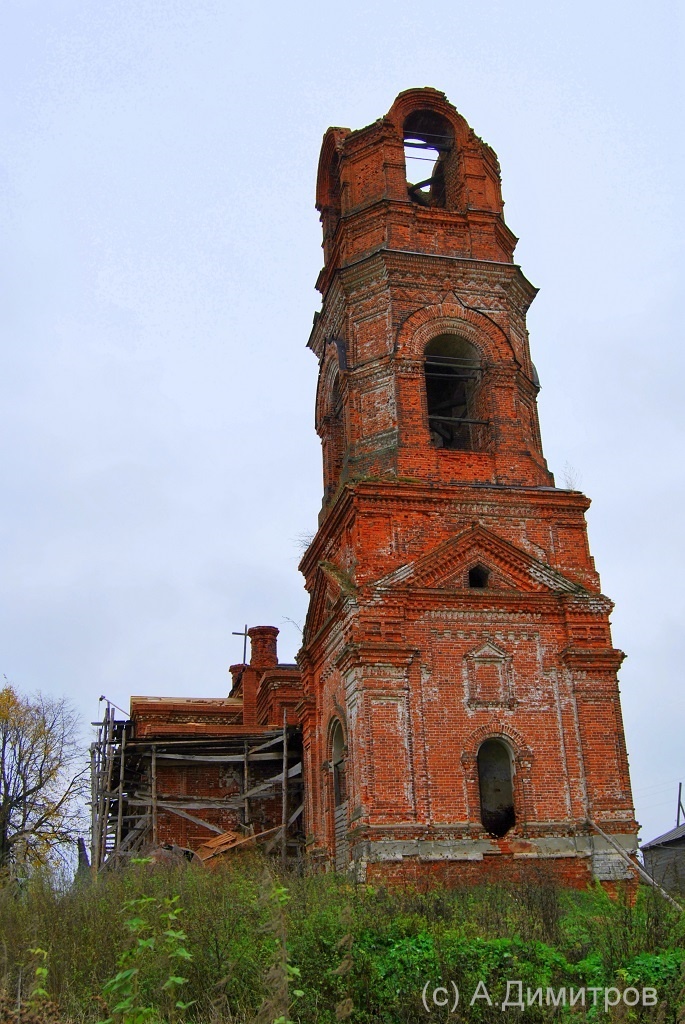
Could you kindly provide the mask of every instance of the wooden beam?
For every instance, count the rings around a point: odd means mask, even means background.
[[[158,815],[157,790],[156,746],[153,745],[151,755],[151,783],[152,811],[153,845],[158,846]]]
[[[281,846],[281,860],[283,869],[286,865],[287,849],[287,798],[288,764],[287,725],[287,711],[285,707],[283,709],[283,739],[282,762],[282,788],[281,815],[282,823]]]
[[[274,737],[265,742],[262,743],[255,747],[251,751],[251,756],[258,752],[266,749],[282,742],[282,735],[279,730],[279,733]]]
[[[203,755],[163,753],[157,752],[157,760],[171,760],[206,763],[234,763],[244,761],[245,753],[240,754],[222,755]],[[280,759],[281,755],[279,752],[269,753],[260,753],[254,754],[248,749],[250,760],[260,761]]]
[[[186,811],[163,802],[159,802],[158,807],[201,826],[219,835],[224,834],[225,830],[214,825],[202,819],[196,817],[190,814]]]
[[[115,849],[115,863],[119,862],[119,848],[122,837],[124,788],[125,764],[126,729],[124,724],[122,731],[122,735],[120,749],[119,791],[119,797],[117,811],[117,819]]]
[[[292,814],[288,820],[288,826],[292,824],[298,817],[302,813],[304,808],[304,804],[300,804],[293,814]]]
[[[98,804],[97,777],[96,744],[92,743],[90,747],[91,771],[91,868],[94,873],[97,873],[98,867],[98,853],[99,849],[98,830]]]
[[[263,781],[250,789],[247,793],[239,793],[229,798],[197,798],[182,794],[174,796],[173,803],[168,795],[159,798],[159,806],[168,809],[172,806],[197,809],[222,809],[231,810],[240,809],[246,796],[252,798],[272,793],[277,785],[283,782],[283,772]],[[127,801],[130,806],[154,806],[154,796],[138,792]],[[287,775],[289,779],[301,774],[302,770],[302,763],[298,762],[288,770]]]
[[[588,818],[588,823],[610,844],[627,864],[631,868],[638,874],[650,885],[656,889],[669,903],[681,912],[685,909],[670,896],[668,892],[660,886],[642,866],[633,861],[622,847],[611,836],[607,834],[592,820]]]
[[[248,825],[250,821],[249,806],[249,798],[247,795],[249,791],[249,745],[245,740],[244,751],[243,774],[243,824]],[[273,755],[255,755],[258,757],[269,757]]]
[[[215,856],[219,856],[249,842],[259,842],[281,830],[281,826],[279,825],[259,833],[239,838],[223,846],[218,844],[216,849],[210,850],[210,843],[215,842],[211,840],[206,844],[204,850],[201,846],[196,852],[203,862],[210,860]]]
[[[104,863],[107,857],[107,821],[110,816],[110,809],[109,796],[112,786],[112,782],[114,754],[114,708],[107,702],[107,712],[109,725],[107,734],[106,757],[106,780],[104,784],[105,795],[104,806],[103,836],[102,847],[102,862]]]
[[[224,747],[231,747],[238,750],[242,749],[238,742],[246,739],[260,744],[253,750],[265,749],[272,744],[280,743],[282,738],[280,730],[262,733],[256,733],[240,726],[232,735],[224,735],[213,733],[200,738],[188,738],[175,740],[162,737],[129,739],[129,747],[143,753],[147,752],[154,745],[165,749],[173,747],[199,747],[213,749],[220,749]],[[261,742],[264,736],[269,737],[265,742]]]

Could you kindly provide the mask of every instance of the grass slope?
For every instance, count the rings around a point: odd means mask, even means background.
[[[492,886],[450,890],[387,889],[352,884],[337,876],[279,877],[258,857],[242,857],[228,862],[220,872],[152,870],[143,864],[65,890],[48,874],[38,874],[21,886],[6,884],[0,894],[0,1022],[95,1022],[109,1019],[118,1024],[201,1022],[335,1024],[415,1024],[420,1021],[466,1021],[478,1024],[515,1019],[523,1024],[547,1021],[657,1021],[661,1024],[685,1024],[685,919],[650,889],[641,889],[635,903],[609,899],[600,887],[584,892],[558,890],[541,876],[522,888]],[[570,989],[656,987],[658,1006],[643,1008],[593,1006],[589,992],[584,1005],[569,1006]],[[445,986],[451,997],[456,984],[462,998],[458,1009],[433,1006],[427,1014],[421,994]],[[508,980],[522,981],[524,996],[542,993],[523,1009],[501,1009]],[[561,988],[566,990],[566,1005],[553,1005]],[[21,1018],[15,1013],[21,993]]]

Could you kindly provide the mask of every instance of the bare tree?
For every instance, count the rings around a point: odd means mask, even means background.
[[[8,682],[0,691],[0,870],[23,863],[47,862],[60,846],[74,842],[79,831],[81,798],[85,780],[84,754],[78,739],[78,719],[67,699],[50,697],[39,693],[31,697],[22,697]]]

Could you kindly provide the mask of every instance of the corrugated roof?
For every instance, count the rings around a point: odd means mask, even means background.
[[[677,827],[647,843],[641,845],[641,849],[645,849],[664,844],[678,839],[685,838],[685,823]]]

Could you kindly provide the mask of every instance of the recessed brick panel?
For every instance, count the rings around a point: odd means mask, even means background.
[[[412,809],[413,774],[410,754],[406,702],[403,696],[375,696],[368,699],[368,712],[371,734],[370,739],[371,789],[375,813],[381,818],[392,820],[402,820]]]

